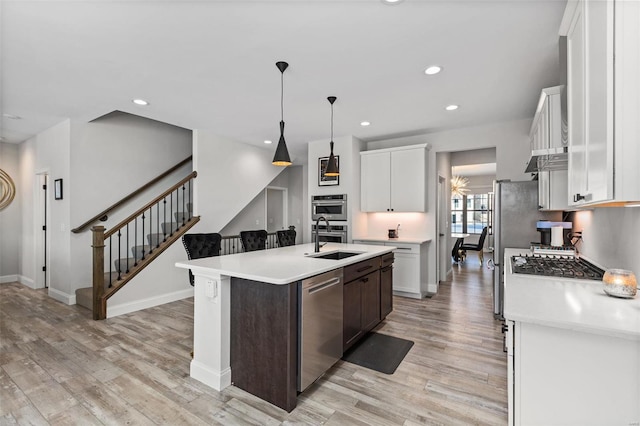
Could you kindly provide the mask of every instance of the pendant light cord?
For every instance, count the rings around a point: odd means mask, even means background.
[[[283,116],[283,92],[284,94],[283,87],[283,78],[284,72],[281,72],[281,121],[284,121]]]

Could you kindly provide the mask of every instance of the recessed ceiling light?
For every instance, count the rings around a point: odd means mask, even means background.
[[[397,4],[403,1],[404,0],[382,0],[383,3],[393,5],[393,4]]]
[[[457,109],[460,107],[457,105],[452,105],[454,104],[450,105],[449,105],[444,108],[448,111],[452,111]]]
[[[443,69],[439,66],[433,65],[434,66],[430,66],[424,70],[425,74],[429,75],[433,75],[438,73]]]
[[[363,121],[359,124],[364,127],[365,127],[370,125],[371,123],[367,121]]]
[[[142,99],[134,99],[132,102],[138,105],[145,106],[149,104],[148,102]]]
[[[264,143],[266,144],[270,144],[273,142],[270,140],[264,140]]]
[[[5,113],[2,115],[6,118],[16,120],[22,119],[22,117],[16,115]]]

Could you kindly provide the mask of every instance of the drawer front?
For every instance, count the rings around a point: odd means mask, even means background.
[[[394,253],[392,252],[390,253],[388,253],[382,256],[381,261],[381,267],[383,268],[393,264],[394,260]]]
[[[381,257],[380,256],[370,259],[351,265],[344,267],[344,271],[343,274],[344,278],[344,282],[347,283],[374,271],[380,268]]]
[[[416,244],[398,243],[388,243],[385,245],[394,246],[397,248],[395,253],[408,253],[419,254],[420,252],[420,245]]]

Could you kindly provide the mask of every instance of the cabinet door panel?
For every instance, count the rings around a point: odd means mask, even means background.
[[[384,268],[380,271],[380,293],[381,319],[383,319],[392,311],[393,307],[393,266],[389,266]]]
[[[586,201],[605,201],[613,198],[613,44],[613,2],[595,1],[586,1],[584,5],[585,38],[586,80],[585,98],[586,112],[586,168],[587,186],[586,193],[591,195],[591,199]]]
[[[369,274],[361,279],[362,283],[362,328],[365,333],[377,325],[380,321],[380,272],[378,270]]]
[[[367,212],[373,212],[388,211],[390,204],[391,181],[390,170],[390,153],[388,152],[361,155],[361,210]]]
[[[361,337],[362,333],[361,311],[362,301],[361,293],[362,283],[360,279],[344,284],[344,291],[343,296],[344,300],[343,305],[343,349],[345,350]]]
[[[420,256],[413,254],[405,254],[397,252],[396,251],[393,272],[393,290],[414,293],[420,293],[420,267],[419,262]]]
[[[391,207],[393,211],[402,212],[417,212],[426,211],[425,204],[426,195],[425,188],[425,149],[411,149],[391,152]]]
[[[585,46],[583,16],[583,3],[578,3],[567,36],[567,60],[568,83],[567,91],[568,109],[568,134],[569,138],[568,159],[568,166],[570,178],[568,184],[569,205],[581,204],[573,199],[577,195],[586,193],[586,175],[585,134],[585,112],[584,108],[585,96]]]

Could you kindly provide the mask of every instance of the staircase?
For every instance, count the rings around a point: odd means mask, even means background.
[[[200,218],[192,215],[192,181],[197,175],[195,171],[112,228],[107,232],[103,226],[93,226],[93,283],[91,287],[76,289],[76,303],[93,311],[93,318],[97,320],[106,318],[106,305],[109,298],[125,285],[165,250],[198,222]]]

